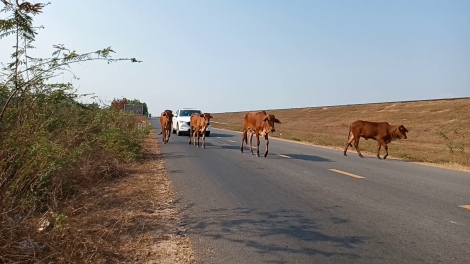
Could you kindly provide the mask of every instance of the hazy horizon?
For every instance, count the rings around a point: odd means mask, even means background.
[[[81,94],[91,93],[108,102],[115,98],[138,99],[147,103],[150,113],[155,116],[165,109],[175,110],[181,107],[194,107],[206,112],[219,113],[266,109],[278,109],[464,97],[470,96],[470,1],[400,0],[391,2],[363,0],[351,1],[342,0],[320,1],[176,1],[85,1],[52,1],[35,20],[35,26],[44,25],[34,44],[38,48],[30,53],[34,56],[49,56],[52,52],[52,45],[60,43],[79,53],[93,51],[110,46],[117,52],[114,57],[134,57],[144,62],[138,64],[94,62],[73,66],[72,70],[81,80],[75,80],[69,75],[61,76],[62,80],[73,82]],[[2,62],[10,61],[12,38],[0,41],[0,58]]]

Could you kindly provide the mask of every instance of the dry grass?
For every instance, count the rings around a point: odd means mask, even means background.
[[[108,178],[96,183],[93,187],[85,186],[71,198],[58,204],[58,212],[48,212],[42,216],[30,217],[23,230],[30,233],[18,233],[13,235],[22,238],[20,243],[10,245],[12,250],[24,255],[21,259],[29,263],[62,263],[194,263],[194,258],[189,239],[185,234],[185,227],[177,225],[181,221],[174,203],[174,198],[157,142],[155,133],[153,130],[143,142],[144,151],[144,157],[134,164],[113,168],[116,172],[113,178]],[[19,260],[18,256],[10,255],[0,255],[0,263],[18,263],[12,259]],[[51,224],[42,231],[38,230],[41,220],[48,220]],[[63,223],[59,223],[52,213],[67,216]],[[59,225],[63,227],[58,229]]]
[[[189,239],[185,235],[185,229],[177,224],[180,222],[174,202],[174,196],[171,190],[157,143],[155,132],[153,131],[144,143],[145,155],[143,161],[130,168],[126,168],[128,175],[116,181],[97,188],[85,200],[81,202],[82,206],[74,210],[78,214],[72,218],[78,220],[72,226],[81,226],[84,233],[84,237],[88,236],[90,240],[103,239],[108,241],[108,249],[103,247],[95,249],[99,252],[107,250],[114,253],[114,258],[107,257],[102,263],[108,263],[112,259],[114,263],[193,263],[194,259]],[[97,263],[97,260],[89,262]]]
[[[114,258],[107,257],[103,263],[108,263],[112,258],[114,263],[193,263],[194,259],[189,239],[185,235],[185,228],[177,225],[180,221],[174,203],[174,198],[156,140],[154,130],[144,142],[145,155],[143,161],[130,168],[126,168],[128,176],[95,189],[87,199],[81,202],[82,206],[74,210],[78,214],[72,218],[78,221],[71,226],[81,226],[85,237],[89,237],[91,241],[98,239],[107,240],[107,247],[96,248],[98,252],[107,250],[114,253]],[[96,233],[102,234],[98,237]],[[97,260],[89,262],[96,263]]]
[[[437,131],[443,132],[451,138],[467,147],[466,152],[470,159],[470,100],[470,98],[461,98],[463,99],[374,104],[342,106],[294,109],[268,110],[269,114],[273,114],[283,123],[276,126],[276,131],[272,136],[285,139],[308,142],[317,145],[333,147],[337,149],[344,149],[347,138],[350,123],[359,119],[371,121],[385,121],[392,125],[398,125],[403,124],[409,131],[407,140],[397,141],[390,144],[389,149],[391,157],[407,159],[413,161],[443,164],[457,164],[465,166],[470,165],[464,154],[457,152],[451,153],[444,140],[438,135]],[[245,112],[213,114],[213,127],[241,131]],[[359,146],[363,152],[376,153],[376,141],[361,139]],[[457,130],[457,135],[450,131]]]

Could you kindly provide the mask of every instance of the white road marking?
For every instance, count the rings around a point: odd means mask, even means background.
[[[351,177],[358,179],[361,179],[365,178],[365,177],[357,175],[350,173],[335,169],[328,169],[331,171],[345,175]]]
[[[470,210],[470,205],[460,205],[459,207]]]

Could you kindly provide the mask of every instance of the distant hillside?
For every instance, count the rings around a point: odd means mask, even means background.
[[[385,121],[393,125],[404,125],[409,131],[407,140],[396,141],[389,144],[389,152],[391,156],[415,161],[448,164],[456,163],[462,165],[470,166],[470,98],[459,98],[398,102],[379,103],[301,108],[265,110],[274,115],[283,123],[276,125],[276,132],[271,136],[286,139],[309,142],[313,144],[333,147],[337,149],[343,149],[346,142],[350,123],[359,119],[373,121]],[[212,114],[214,118],[212,123],[214,128],[220,128],[241,131],[244,117],[246,111],[241,112],[219,113]],[[361,150],[375,154],[377,143],[372,140],[361,140],[359,145]],[[350,153],[351,158],[358,158],[356,153]]]

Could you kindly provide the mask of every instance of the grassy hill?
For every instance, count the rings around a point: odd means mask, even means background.
[[[388,145],[391,157],[407,159],[413,161],[443,164],[456,164],[470,167],[470,98],[459,98],[451,99],[382,103],[289,109],[265,110],[270,114],[274,114],[283,124],[276,124],[276,132],[269,136],[291,140],[307,142],[317,145],[333,147],[337,149],[343,149],[346,143],[350,123],[359,119],[371,121],[385,121],[392,125],[404,125],[409,131],[407,140],[395,141]],[[243,119],[246,112],[212,113],[214,118],[212,124],[213,128],[219,128],[238,131],[242,131]],[[376,153],[377,141],[361,139],[359,146],[363,153]],[[350,153],[351,158],[358,158],[357,153]],[[349,150],[355,152],[354,147]]]

